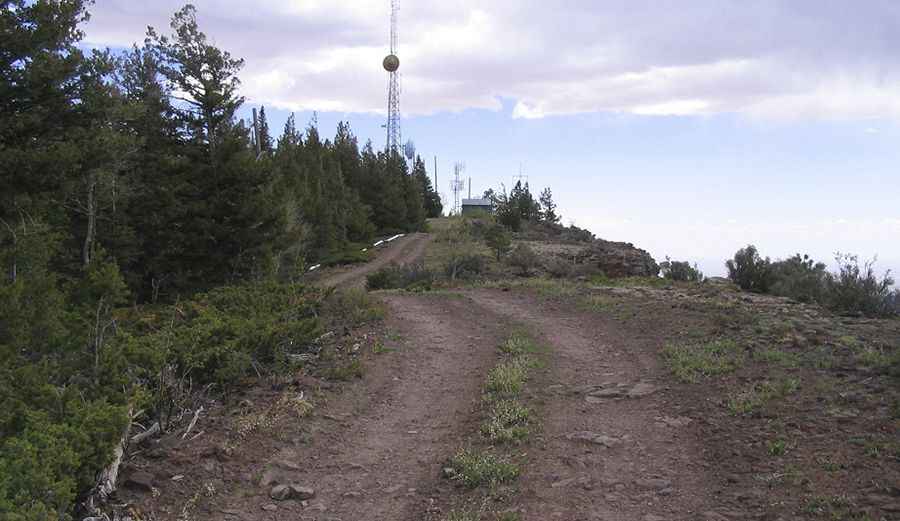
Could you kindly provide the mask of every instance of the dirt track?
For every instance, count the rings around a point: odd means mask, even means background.
[[[388,312],[386,324],[389,352],[365,355],[365,378],[334,390],[325,401],[318,400],[312,417],[260,435],[261,439],[218,464],[200,454],[208,471],[220,477],[221,489],[195,511],[193,518],[238,520],[283,519],[346,521],[373,520],[393,521],[441,519],[458,503],[459,492],[440,474],[446,460],[478,434],[480,393],[487,373],[497,359],[497,346],[516,326],[526,326],[549,348],[546,369],[531,383],[540,405],[537,431],[523,451],[528,453],[522,476],[514,487],[511,500],[497,508],[515,510],[523,521],[600,521],[726,520],[742,517],[724,508],[715,493],[693,423],[669,411],[663,372],[654,355],[661,341],[650,333],[630,337],[603,315],[551,304],[529,292],[480,289],[436,294],[382,293]],[[421,256],[431,237],[416,233],[383,250],[374,262],[339,273],[326,274],[318,283],[345,288],[362,286],[366,274],[391,262],[413,262]],[[295,483],[315,489],[315,497],[307,501],[270,499],[273,483]]]
[[[364,287],[366,275],[382,268],[392,263],[407,264],[417,261],[424,255],[425,249],[433,236],[423,233],[413,233],[398,239],[382,247],[373,260],[367,263],[351,267],[328,271],[321,276],[317,283],[322,286],[344,289],[355,287]]]

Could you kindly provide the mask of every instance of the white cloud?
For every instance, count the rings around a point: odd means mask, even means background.
[[[400,48],[404,112],[419,114],[470,108],[500,109],[500,98],[516,100],[512,116],[525,119],[599,111],[655,115],[739,113],[762,119],[900,119],[900,23],[890,0],[871,0],[862,4],[812,2],[752,2],[697,0],[663,12],[659,3],[649,0],[573,0],[562,4],[533,0],[456,1],[423,0],[404,4],[401,11]],[[251,100],[287,108],[371,112],[383,112],[386,75],[379,65],[388,45],[388,1],[263,0],[251,4],[234,0],[196,0],[202,28],[218,45],[246,59],[243,92]],[[86,33],[91,44],[126,46],[141,39],[148,23],[163,31],[181,1],[134,2],[130,0],[97,0]]]

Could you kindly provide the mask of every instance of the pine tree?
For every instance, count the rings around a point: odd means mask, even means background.
[[[552,197],[551,188],[547,187],[541,192],[540,199],[541,212],[540,214],[543,221],[554,224],[558,224],[561,218],[556,212],[557,206]]]
[[[416,178],[418,182],[423,195],[423,202],[426,218],[434,218],[438,217],[442,214],[443,208],[439,195],[434,189],[424,163],[421,158],[417,156],[415,162],[412,175]]]
[[[212,155],[218,143],[220,132],[232,126],[235,111],[243,104],[244,98],[236,94],[241,81],[236,77],[244,63],[242,59],[233,59],[229,53],[221,50],[208,43],[206,35],[200,30],[196,18],[196,8],[189,3],[174,15],[170,26],[174,32],[173,37],[159,36],[152,27],[148,29],[148,39],[152,42],[162,58],[160,70],[174,91],[186,93],[187,97],[179,100],[185,106],[177,106],[176,113],[193,137],[195,142],[206,147]]]
[[[263,153],[268,154],[272,152],[273,148],[273,141],[269,131],[269,129],[265,112],[265,108],[263,105],[260,109],[258,117],[259,119],[258,123],[259,133],[260,149]]]

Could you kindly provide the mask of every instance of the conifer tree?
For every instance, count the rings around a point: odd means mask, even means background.
[[[560,216],[556,214],[557,205],[553,200],[551,189],[547,186],[541,193],[539,201],[541,208],[541,219],[546,222],[556,224],[561,220]]]
[[[260,150],[264,153],[268,154],[272,152],[273,148],[273,141],[269,129],[264,106],[262,106],[259,111],[258,122],[259,132]]]

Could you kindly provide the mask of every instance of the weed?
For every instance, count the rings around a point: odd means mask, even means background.
[[[382,319],[384,315],[384,308],[370,297],[366,291],[359,289],[348,289],[350,290],[334,292],[325,302],[324,306],[326,314],[340,321],[340,325],[352,328],[362,324]]]
[[[786,453],[787,449],[787,444],[785,440],[779,439],[774,440],[770,440],[768,443],[768,451],[770,455],[778,457],[782,456]]]
[[[503,353],[512,356],[519,356],[537,351],[537,347],[533,340],[526,334],[522,333],[515,333],[499,346],[499,350]]]
[[[398,265],[392,264],[373,273],[367,276],[366,283],[367,289],[371,290],[405,288],[410,289],[415,289],[430,290],[434,280],[434,274],[421,264]]]
[[[388,353],[396,351],[395,349],[386,346],[380,341],[376,341],[373,347],[373,353],[377,355],[378,354]]]
[[[505,443],[521,442],[527,437],[530,412],[528,408],[512,400],[501,400],[494,405],[489,418],[482,424],[481,431],[483,435],[489,438],[492,442]]]
[[[479,521],[479,517],[480,517],[477,513],[461,510],[460,511],[454,510],[449,513],[444,519],[444,521]]]
[[[521,521],[521,516],[516,512],[505,512],[498,515],[497,521]]]
[[[601,295],[591,294],[580,299],[578,307],[583,310],[593,312],[600,312],[608,308],[611,303],[610,299]]]
[[[354,378],[362,378],[364,374],[364,368],[361,361],[359,359],[355,359],[348,364],[343,366],[330,367],[325,372],[325,377],[332,380],[348,381]]]
[[[753,359],[756,361],[781,365],[784,367],[798,367],[800,359],[796,354],[785,351],[775,348],[769,348],[762,350],[758,350],[753,353]]]
[[[669,344],[663,350],[663,354],[669,364],[671,371],[683,382],[695,383],[702,377],[708,377],[732,372],[743,364],[744,357],[733,340],[717,340],[711,342],[696,344]]]
[[[482,485],[492,486],[514,480],[519,476],[520,470],[518,466],[504,458],[488,452],[483,452],[472,449],[461,449],[449,462],[449,467],[454,470],[453,478],[469,488],[475,488]]]
[[[774,383],[768,381],[758,382],[741,391],[729,395],[726,402],[727,408],[732,415],[737,416],[750,414],[755,412],[771,400],[783,398],[797,391],[800,385],[800,380],[793,378],[787,378]]]
[[[522,389],[526,380],[529,367],[531,362],[527,357],[520,357],[508,360],[494,367],[488,374],[487,379],[486,390],[490,395],[504,396],[508,397],[517,395]]]

